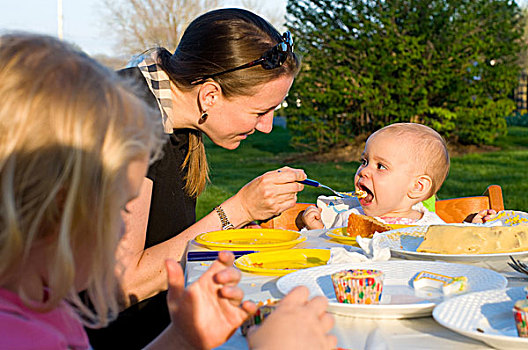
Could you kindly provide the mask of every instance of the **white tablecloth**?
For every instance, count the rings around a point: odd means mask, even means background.
[[[487,345],[449,330],[436,323],[432,317],[396,320],[378,320],[335,315],[335,325],[331,332],[338,337],[338,347],[346,349],[465,349],[490,349]],[[245,299],[257,301],[273,298],[279,298],[283,296],[276,287],[276,282],[279,277],[257,275],[242,272],[242,279],[239,285],[245,293]],[[329,248],[343,245],[329,241],[324,234],[324,230],[305,231],[308,239],[299,245],[295,248]],[[186,284],[192,283],[207,269],[211,262],[188,262],[185,267],[186,279]],[[238,329],[228,342],[218,349],[247,349],[246,341]],[[514,278],[522,276],[512,273],[508,279],[508,287],[528,285],[528,279]],[[188,245],[188,251],[208,250],[190,241]],[[345,246],[350,250],[361,249],[349,246]]]

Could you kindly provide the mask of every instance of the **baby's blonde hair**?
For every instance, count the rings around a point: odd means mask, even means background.
[[[42,301],[29,300],[28,291],[19,286],[17,292],[27,304],[40,310],[49,310],[55,307],[65,298],[77,308],[86,324],[104,326],[118,313],[116,281],[114,273],[115,251],[122,230],[120,212],[127,195],[125,178],[128,165],[131,161],[147,156],[157,157],[164,141],[159,118],[135,95],[131,86],[84,54],[64,43],[47,36],[14,33],[0,37],[0,161],[0,285],[24,279],[24,267],[29,264],[36,249],[45,249],[48,265],[41,268],[49,278],[42,282],[42,290],[49,289],[49,299]],[[80,250],[86,258],[82,271],[90,278],[86,282],[89,305],[80,300],[74,285],[79,268],[76,264]]]
[[[402,142],[409,142],[409,145],[414,152],[411,159],[414,163],[417,171],[432,178],[432,187],[428,194],[429,197],[437,193],[449,173],[450,161],[446,142],[440,134],[430,127],[421,124],[413,123],[396,123],[387,126],[373,133],[370,137],[377,135],[388,133],[397,137],[402,137]]]

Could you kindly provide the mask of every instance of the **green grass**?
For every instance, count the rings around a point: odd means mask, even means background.
[[[284,128],[275,128],[271,134],[267,135],[259,133],[251,136],[241,144],[239,148],[233,151],[224,150],[207,140],[206,146],[211,172],[211,181],[206,190],[198,199],[197,216],[202,217],[214,207],[237,192],[243,185],[267,171],[274,170],[285,165],[304,169],[308,176],[339,190],[346,191],[353,191],[353,178],[359,162],[324,163],[302,162],[286,164],[283,160],[295,152],[289,145],[289,134]],[[501,147],[500,151],[470,154],[458,157],[452,157],[450,174],[438,194],[439,199],[477,195],[481,194],[489,184],[499,184],[502,188],[506,209],[522,210],[528,212],[528,127],[508,127],[508,136],[499,138],[494,145]],[[315,202],[318,195],[325,194],[324,190],[307,187],[298,196],[298,202]]]

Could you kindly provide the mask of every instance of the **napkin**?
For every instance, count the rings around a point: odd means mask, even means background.
[[[335,247],[330,249],[330,258],[327,264],[349,263],[373,261],[386,261],[390,259],[390,249],[387,247],[381,247],[379,243],[379,239],[376,239],[377,232],[372,239],[364,238],[357,236],[356,240],[365,253],[363,254],[356,252],[350,252],[342,247]]]
[[[333,223],[338,213],[344,212],[350,209],[361,206],[358,200],[356,197],[349,197],[343,198],[335,196],[318,196],[316,204],[318,208],[321,208],[321,218],[324,223]]]

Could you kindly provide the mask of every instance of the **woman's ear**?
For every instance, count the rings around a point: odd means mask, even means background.
[[[199,89],[198,96],[198,103],[200,108],[200,112],[206,111],[210,109],[219,99],[222,93],[222,90],[219,84],[213,81],[208,81],[203,83]]]
[[[423,198],[426,199],[429,194],[432,187],[432,179],[427,175],[418,175],[415,179],[411,188],[408,193],[409,197],[413,199]]]

